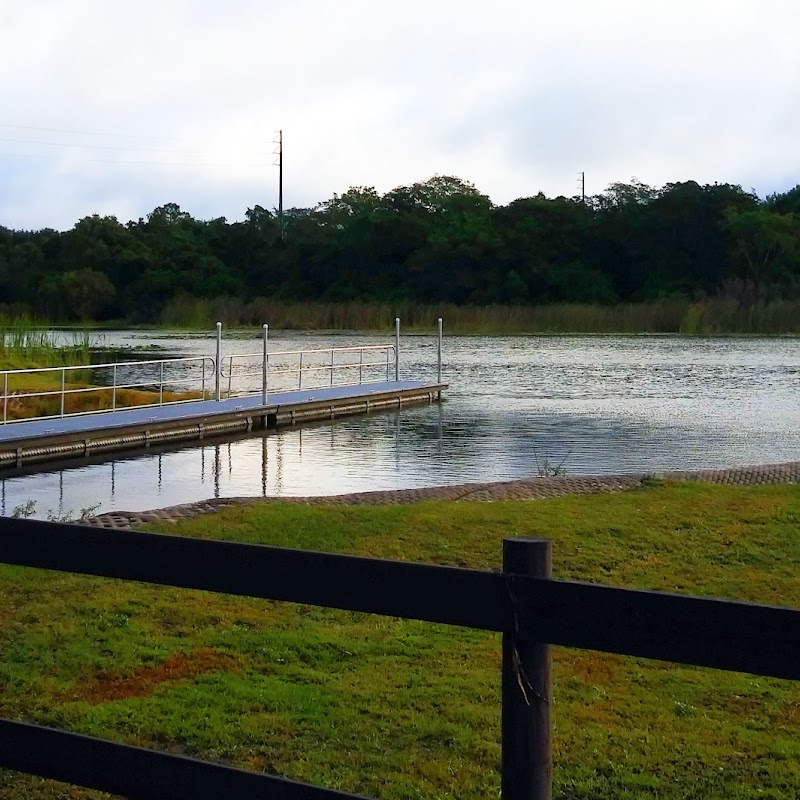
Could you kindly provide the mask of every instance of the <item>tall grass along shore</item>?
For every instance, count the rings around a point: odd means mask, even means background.
[[[39,324],[31,318],[24,316],[0,316],[0,369],[22,369],[84,365],[90,363],[95,338],[89,330],[72,331],[66,338],[55,333],[50,326]]]
[[[167,328],[208,329],[220,320],[227,326],[257,327],[266,322],[276,329],[295,330],[386,330],[393,326],[395,317],[400,317],[405,330],[428,331],[435,329],[438,317],[444,318],[448,332],[470,335],[559,334],[636,334],[642,333],[704,335],[800,335],[800,300],[763,300],[744,306],[734,299],[721,296],[696,302],[683,299],[609,305],[566,303],[543,305],[498,305],[474,306],[445,303],[424,305],[406,301],[392,302],[288,302],[260,297],[248,300],[226,297],[207,299],[181,297],[167,303],[159,317],[159,325]],[[73,333],[73,342],[65,348],[57,346],[53,332],[56,322],[0,314],[0,360],[14,364],[62,365],[65,353],[74,353],[76,358],[83,358],[94,345],[91,325]],[[103,323],[104,327],[126,327],[130,324],[123,319],[113,323]]]
[[[62,387],[60,367],[90,365],[99,345],[99,340],[88,329],[59,334],[27,317],[0,317],[0,371],[45,369],[53,371],[4,375],[0,381],[0,396],[5,419],[14,420],[45,416],[57,416],[61,411],[61,398],[59,393]],[[64,401],[64,414],[111,409],[152,404],[200,397],[200,392],[155,391],[136,389],[107,389],[93,387],[93,391],[67,394]],[[63,388],[69,391],[91,388],[91,369],[68,370]]]
[[[744,307],[734,300],[722,297],[697,302],[678,299],[652,303],[630,303],[608,306],[584,304],[563,304],[536,306],[460,306],[451,304],[421,305],[409,302],[379,303],[289,303],[261,298],[246,301],[230,298],[211,300],[181,298],[168,303],[161,316],[161,323],[167,327],[190,328],[209,328],[219,319],[227,325],[257,326],[267,322],[275,328],[306,330],[384,330],[391,327],[396,317],[400,317],[406,330],[435,330],[437,317],[443,317],[449,332],[461,334],[506,335],[533,333],[555,334],[564,333],[602,334],[663,333],[698,335],[724,334],[787,335],[800,333],[800,300],[766,300]]]
[[[499,791],[500,637],[491,633],[367,615],[0,565],[0,715],[220,761],[389,800],[497,797]],[[326,507],[274,502],[228,508],[218,513],[152,529],[185,535],[498,570],[504,536],[534,536],[552,539],[555,577],[792,606],[800,606],[800,486],[739,487],[653,484],[624,494],[485,503],[435,501],[401,506]],[[800,794],[800,683],[561,648],[554,649],[554,728],[555,796],[561,800],[796,799]],[[0,795],[6,800],[102,797],[39,779],[0,772]]]

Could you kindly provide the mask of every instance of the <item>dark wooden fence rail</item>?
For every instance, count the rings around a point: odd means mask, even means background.
[[[30,520],[0,519],[0,562],[10,564],[315,605],[503,632],[503,795],[506,800],[549,798],[549,645],[555,644],[783,678],[800,679],[800,610],[556,580],[549,577],[549,542],[515,539],[504,541],[504,571],[500,573],[126,531],[112,531]],[[309,786],[278,778],[7,720],[0,720],[0,766],[144,800],[159,798],[348,798],[356,795]]]

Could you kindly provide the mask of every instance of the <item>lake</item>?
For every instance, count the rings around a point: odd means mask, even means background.
[[[38,517],[72,515],[99,503],[98,511],[140,510],[216,497],[266,495],[301,496],[513,479],[559,469],[569,475],[657,472],[674,469],[716,468],[800,460],[800,340],[658,336],[444,337],[444,380],[451,385],[443,403],[236,438],[231,442],[208,441],[162,452],[136,452],[96,462],[72,461],[56,469],[0,478],[0,513],[6,514],[32,500]],[[103,345],[117,352],[131,348],[124,358],[137,358],[136,349],[147,348],[148,356],[214,355],[213,335],[117,331],[103,334]],[[390,335],[270,332],[270,351],[391,342]],[[401,378],[436,378],[436,337],[411,335],[401,338]],[[255,335],[225,336],[223,354],[260,351]]]

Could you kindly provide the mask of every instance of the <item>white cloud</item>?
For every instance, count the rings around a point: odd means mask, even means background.
[[[58,130],[0,127],[0,224],[16,227],[69,227],[81,216],[95,212],[138,218],[160,203],[176,201],[196,216],[241,218],[247,206],[277,204],[277,173],[271,152],[274,129],[284,128],[286,205],[311,205],[353,185],[373,185],[382,191],[436,174],[452,173],[471,181],[501,203],[542,190],[551,195],[576,193],[577,172],[585,170],[590,193],[632,176],[656,185],[682,179],[741,183],[766,194],[798,183],[795,140],[800,129],[800,49],[796,44],[800,11],[793,0],[671,0],[562,0],[561,4],[499,0],[493,3],[409,0],[391,4],[359,0],[231,1],[145,0],[132,4],[109,0],[30,0],[12,5],[8,0],[0,5],[4,46],[0,62],[0,123]],[[223,165],[203,167],[122,164],[114,161]],[[105,136],[57,132],[67,130],[121,135]]]

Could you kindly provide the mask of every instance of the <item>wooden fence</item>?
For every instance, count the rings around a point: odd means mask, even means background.
[[[560,645],[791,679],[800,679],[800,610],[556,580],[550,576],[550,543],[544,540],[505,539],[502,573],[126,531],[112,531],[30,520],[0,519],[0,563],[49,569],[306,604],[496,631],[503,634],[502,685],[502,795],[505,800],[545,800],[551,796],[550,704],[550,645]],[[141,800],[276,798],[280,800],[327,800],[358,797],[354,794],[311,786],[280,778],[9,720],[0,720],[0,766]]]

